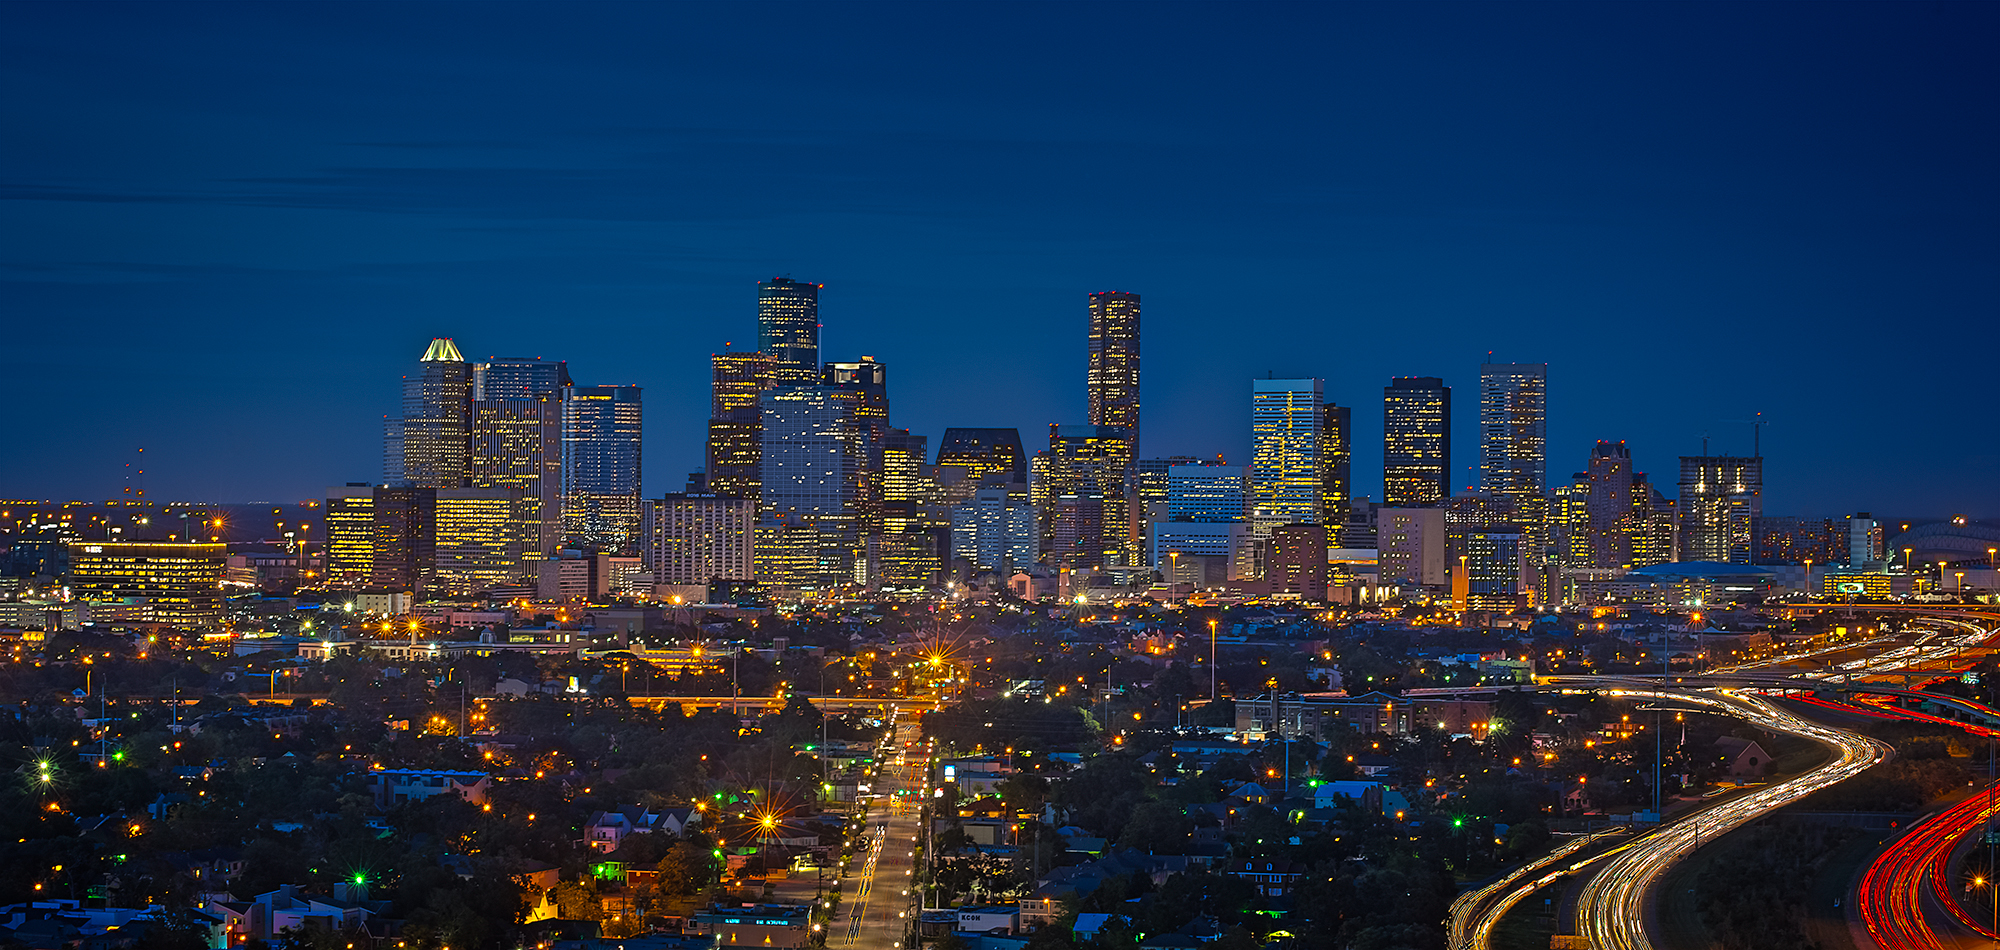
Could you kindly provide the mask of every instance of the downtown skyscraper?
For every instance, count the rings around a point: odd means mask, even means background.
[[[473,385],[471,368],[450,338],[437,338],[432,341],[413,372],[403,378],[400,414],[386,423],[383,480],[389,484],[434,488],[461,487],[468,482]]]
[[[823,285],[796,281],[786,277],[775,277],[758,285],[758,349],[771,361],[774,384],[785,386],[809,386],[818,383],[820,374],[819,292]]]
[[[1547,445],[1547,363],[1481,364],[1479,418],[1480,450],[1480,486],[1483,490],[1540,496],[1546,491]]]
[[[1088,294],[1086,385],[1087,423],[1050,425],[1050,446],[1040,472],[1030,471],[1037,481],[1032,493],[1042,507],[1040,530],[1053,563],[1068,569],[1089,570],[1135,566],[1145,559],[1139,543],[1143,513],[1130,499],[1137,470],[1140,417],[1140,351],[1141,297],[1135,293],[1117,291]]]
[[[1252,457],[1250,467],[1251,523],[1258,538],[1267,537],[1275,526],[1298,523],[1329,524],[1330,509],[1337,504],[1341,512],[1331,518],[1337,524],[1345,509],[1345,468],[1344,433],[1336,434],[1329,425],[1345,422],[1345,411],[1333,412],[1323,398],[1323,381],[1319,379],[1252,379]]]
[[[562,439],[561,458],[564,534],[567,541],[609,552],[632,549],[639,539],[642,474],[642,418],[641,387],[634,385],[573,386],[562,406]]]
[[[1451,494],[1451,390],[1437,377],[1399,377],[1384,388],[1383,503],[1386,507],[1409,508],[1441,505]]]
[[[1759,456],[1680,456],[1679,498],[1678,503],[1680,520],[1679,553],[1681,560],[1747,564],[1753,562],[1753,525],[1762,515],[1763,458]]]
[[[1137,293],[1117,292],[1101,292],[1089,294],[1089,334],[1087,377],[1088,424],[1123,428],[1128,432],[1136,456],[1140,421],[1140,297]]]
[[[769,357],[760,352],[727,352],[711,355],[712,406],[705,448],[705,456],[708,491],[728,497],[755,499],[760,496],[761,483],[762,421],[759,399],[763,393],[776,385],[774,366]]]

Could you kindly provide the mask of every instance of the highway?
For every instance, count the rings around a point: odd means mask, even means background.
[[[1890,747],[1860,734],[1814,723],[1782,710],[1761,697],[1731,691],[1715,694],[1633,689],[1605,691],[1609,694],[1658,698],[1707,706],[1715,713],[1742,718],[1762,728],[1794,734],[1825,744],[1836,751],[1835,760],[1805,775],[1713,805],[1661,829],[1625,849],[1601,868],[1585,886],[1578,903],[1578,933],[1588,938],[1593,950],[1650,950],[1654,946],[1646,933],[1649,892],[1670,867],[1706,841],[1710,841],[1771,811],[1844,780],[1886,759]]]
[[[1448,946],[1454,950],[1487,950],[1490,944],[1491,931],[1513,906],[1537,889],[1546,886],[1560,876],[1581,869],[1604,855],[1576,861],[1558,870],[1549,870],[1584,849],[1603,840],[1627,834],[1627,829],[1620,828],[1595,834],[1578,836],[1538,859],[1514,870],[1486,887],[1464,893],[1452,904]],[[1540,875],[1525,886],[1518,883],[1530,874]]]
[[[1990,789],[1916,825],[1878,857],[1863,876],[1855,905],[1872,939],[1885,950],[1952,950],[1967,946],[1991,946],[1990,925],[1975,921],[1955,898],[1947,874],[1954,850],[1964,838],[1980,828],[1991,814],[1994,798]]]

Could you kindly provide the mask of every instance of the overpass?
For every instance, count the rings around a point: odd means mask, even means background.
[[[706,709],[740,709],[746,711],[770,711],[782,709],[788,701],[788,697],[758,696],[724,696],[666,696],[626,697],[631,705],[659,710],[670,704],[679,706],[688,713]],[[850,697],[834,695],[824,696],[800,695],[822,712],[874,711],[887,715],[892,709],[907,713],[939,708],[941,702],[935,699]]]

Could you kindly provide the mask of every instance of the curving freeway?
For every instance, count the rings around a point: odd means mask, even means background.
[[[1450,908],[1449,947],[1453,950],[1488,950],[1493,929],[1515,905],[1534,891],[1551,883],[1564,874],[1575,872],[1607,855],[1599,855],[1579,860],[1561,869],[1550,870],[1576,853],[1604,839],[1628,834],[1627,829],[1619,828],[1594,834],[1578,836],[1546,855],[1513,871],[1485,887],[1461,895]],[[1526,884],[1518,883],[1530,874],[1538,875]]]
[[[1765,729],[1790,733],[1823,743],[1836,751],[1835,760],[1805,775],[1711,806],[1637,841],[1600,869],[1581,891],[1578,905],[1579,931],[1595,950],[1651,950],[1653,945],[1646,932],[1648,894],[1662,875],[1674,864],[1696,848],[1775,809],[1844,780],[1886,759],[1890,747],[1860,734],[1808,721],[1778,707],[1761,697],[1738,693],[1708,694],[1651,690],[1618,690],[1613,694],[1655,697],[1710,706],[1715,712],[1742,718]]]
[[[1892,845],[1869,867],[1861,882],[1856,907],[1871,937],[1882,947],[1903,950],[1939,950],[1959,946],[1967,932],[1991,939],[1990,928],[1974,920],[1953,896],[1947,874],[1954,848],[1992,815],[1993,796],[1990,789],[1920,823]],[[1956,922],[1942,934],[1931,922],[1948,918]]]

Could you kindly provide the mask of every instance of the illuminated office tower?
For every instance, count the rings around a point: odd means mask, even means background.
[[[1573,475],[1569,481],[1552,489],[1549,510],[1550,546],[1567,570],[1591,569],[1595,562],[1590,526],[1589,506],[1591,487],[1589,472],[1580,472]]]
[[[1321,427],[1322,444],[1320,449],[1321,485],[1320,523],[1336,529],[1346,521],[1351,495],[1350,483],[1351,467],[1351,409],[1329,403],[1324,406]]]
[[[1157,567],[1162,563],[1151,559],[1150,552],[1155,548],[1153,535],[1156,524],[1169,520],[1168,505],[1171,468],[1182,465],[1222,464],[1220,456],[1208,461],[1192,456],[1173,456],[1164,458],[1142,459],[1135,463],[1134,472],[1128,483],[1128,505],[1131,517],[1137,524],[1140,552],[1147,555],[1142,562]]]
[[[1130,434],[1135,460],[1140,421],[1140,296],[1134,293],[1101,292],[1089,294],[1089,353],[1087,371],[1088,423],[1092,425],[1122,428]]]
[[[1684,456],[1680,457],[1679,508],[1680,522],[1679,555],[1681,560],[1750,564],[1753,553],[1752,525],[1761,516],[1762,456],[1741,457],[1723,456]]]
[[[1546,491],[1546,425],[1547,363],[1482,364],[1479,414],[1480,436],[1480,487],[1485,490],[1540,496]]]
[[[68,543],[69,569],[65,576],[73,599],[94,604],[113,604],[139,618],[189,628],[216,626],[222,619],[221,579],[228,559],[225,543],[72,541]]]
[[[632,548],[638,541],[642,425],[641,388],[634,385],[572,386],[562,406],[562,467],[564,535],[568,540],[608,552]]]
[[[885,365],[866,358],[858,363],[827,363],[819,385],[780,387],[761,394],[761,499],[757,542],[759,579],[782,586],[826,586],[867,580],[867,538],[880,530],[882,515],[882,453],[889,433]]]
[[[990,482],[1028,484],[1028,465],[1018,428],[947,428],[941,440],[936,461],[937,466],[954,465],[968,468],[974,481],[982,484]]]
[[[712,355],[712,405],[706,445],[707,488],[716,494],[753,499],[759,497],[761,482],[761,412],[758,401],[761,394],[775,386],[774,365],[766,355],[756,352],[729,352]]]
[[[1049,513],[1043,516],[1043,535],[1060,542],[1054,547],[1071,567],[1096,568],[1135,564],[1139,557],[1131,528],[1125,491],[1135,449],[1130,431],[1120,427],[1095,425],[1051,425],[1047,485],[1033,490],[1049,498]]]
[[[1051,492],[1055,481],[1052,474],[1053,456],[1051,450],[1039,450],[1028,459],[1030,496],[1038,511],[1046,511],[1053,505],[1054,497]]]
[[[1173,522],[1239,523],[1247,521],[1249,506],[1245,467],[1214,464],[1179,464],[1169,468],[1165,520]]]
[[[326,540],[327,585],[330,589],[349,590],[368,587],[373,570],[374,516],[374,488],[366,483],[351,483],[345,486],[328,490],[325,511],[322,517]]]
[[[1166,507],[1171,489],[1171,472],[1173,468],[1183,466],[1222,465],[1221,459],[1207,460],[1192,456],[1172,456],[1164,458],[1142,459],[1135,464],[1136,472],[1133,484],[1134,502],[1152,506],[1158,516],[1152,520],[1163,520],[1167,518]]]
[[[515,489],[520,502],[515,521],[524,560],[532,561],[552,556],[560,543],[563,528],[562,463],[563,404],[560,388],[535,397],[483,399],[473,402],[473,416],[470,487],[481,489]]]
[[[881,529],[868,548],[868,575],[888,587],[929,587],[937,583],[950,558],[954,501],[968,498],[979,482],[961,477],[950,486],[950,499],[935,467],[927,462],[928,437],[893,428],[888,430],[880,452]]]
[[[1152,565],[1176,584],[1187,584],[1189,589],[1257,576],[1257,550],[1248,521],[1249,495],[1245,466],[1206,464],[1191,459],[1167,468],[1167,496],[1159,517],[1147,525]]]
[[[821,374],[819,333],[818,296],[822,285],[795,281],[783,276],[758,284],[758,305],[759,350],[772,361],[774,382],[780,386],[811,385],[818,383]]]
[[[705,585],[714,580],[750,580],[753,576],[755,503],[752,499],[727,497],[711,494],[669,494],[660,499],[646,501],[640,552],[656,584]]]
[[[870,456],[865,429],[854,417],[855,405],[824,386],[784,387],[765,394],[762,401],[761,516],[765,521],[789,523],[856,514],[862,502]]]
[[[472,380],[471,369],[450,338],[433,339],[414,372],[403,379],[400,417],[389,421],[385,442],[385,482],[420,487],[460,487],[468,479]]]
[[[978,489],[971,500],[953,509],[951,525],[951,551],[953,559],[966,561],[975,571],[994,571],[1006,576],[1036,563],[1040,540],[1035,510],[1024,484],[1012,483]]]
[[[554,395],[559,399],[562,391],[574,384],[568,373],[566,361],[542,359],[538,357],[497,357],[485,362],[473,364],[473,400],[526,399]]]
[[[432,497],[433,553],[435,560],[428,589],[443,596],[466,596],[529,581],[534,569],[524,567],[522,533],[516,518],[521,504],[520,491],[512,488],[438,489]]]
[[[927,461],[927,436],[913,434],[908,429],[888,429],[881,448],[880,479],[882,501],[886,504],[925,504],[935,501],[938,489],[936,480]]]
[[[1252,380],[1252,458],[1249,474],[1251,498],[1251,522],[1257,537],[1267,537],[1271,529],[1281,524],[1324,523],[1323,507],[1328,470],[1322,458],[1327,446],[1325,431],[1326,412],[1319,378]]]
[[[1437,377],[1398,377],[1384,389],[1384,505],[1391,507],[1416,507],[1442,505],[1451,495],[1451,390]]]

